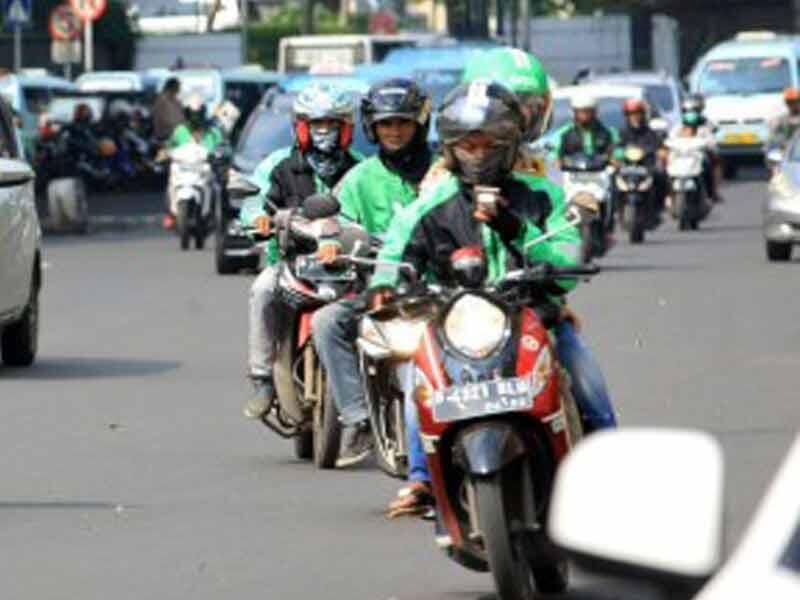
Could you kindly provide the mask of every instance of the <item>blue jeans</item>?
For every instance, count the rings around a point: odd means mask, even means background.
[[[583,420],[584,429],[587,434],[597,430],[616,427],[616,421],[603,374],[589,347],[581,340],[571,323],[563,320],[556,328],[557,351],[560,361],[572,379],[572,391]],[[409,482],[430,481],[425,454],[420,435],[417,410],[413,402],[406,402],[405,418],[409,453]]]
[[[341,422],[348,427],[368,419],[368,412],[365,394],[358,364],[358,358],[355,346],[358,334],[359,315],[350,300],[341,300],[325,306],[316,312],[312,319],[313,340],[320,359],[325,368],[328,381],[328,388],[338,409]]]

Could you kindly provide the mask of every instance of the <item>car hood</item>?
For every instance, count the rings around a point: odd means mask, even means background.
[[[781,95],[771,94],[760,94],[749,96],[720,96],[707,98],[705,114],[712,122],[717,123],[728,120],[740,120],[759,119],[769,121],[787,111]]]

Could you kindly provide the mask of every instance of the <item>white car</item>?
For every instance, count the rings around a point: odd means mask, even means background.
[[[41,232],[34,199],[34,172],[31,166],[21,158],[22,152],[13,125],[11,112],[7,102],[0,97],[0,354],[4,363],[9,366],[30,366],[33,362],[37,351],[39,311],[39,293],[42,281],[41,270]]]
[[[800,435],[795,441],[736,550],[723,566],[722,557],[724,531],[723,457],[719,443],[706,433],[684,430],[632,429],[594,434],[577,446],[559,469],[549,515],[549,532],[556,545],[590,571],[648,582],[668,593],[670,598],[701,600],[732,600],[758,598],[773,600],[797,600],[800,596]],[[635,598],[622,594],[619,599]]]

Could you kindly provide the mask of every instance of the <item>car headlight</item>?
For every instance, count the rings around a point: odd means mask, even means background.
[[[653,183],[653,179],[651,176],[647,176],[638,186],[638,190],[641,191],[645,191],[649,190]]]
[[[397,318],[385,321],[377,321],[367,317],[362,320],[360,332],[360,336],[364,342],[379,349],[385,350],[397,358],[409,358],[415,354],[419,345],[428,323],[427,319],[413,319]]]
[[[486,357],[496,350],[503,340],[508,330],[508,318],[504,311],[494,304],[476,295],[469,294],[462,297],[453,304],[444,322],[444,332],[449,343],[466,356],[476,359],[481,359]]]
[[[624,178],[620,176],[616,176],[616,184],[619,190],[624,191],[629,191],[629,188]]]

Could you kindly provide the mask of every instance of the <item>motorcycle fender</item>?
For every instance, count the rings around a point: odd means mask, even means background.
[[[491,475],[499,471],[519,457],[527,453],[527,447],[519,435],[509,423],[495,421],[486,423],[481,423],[463,430],[456,436],[454,451],[454,461],[463,470],[470,475],[482,477]]]

